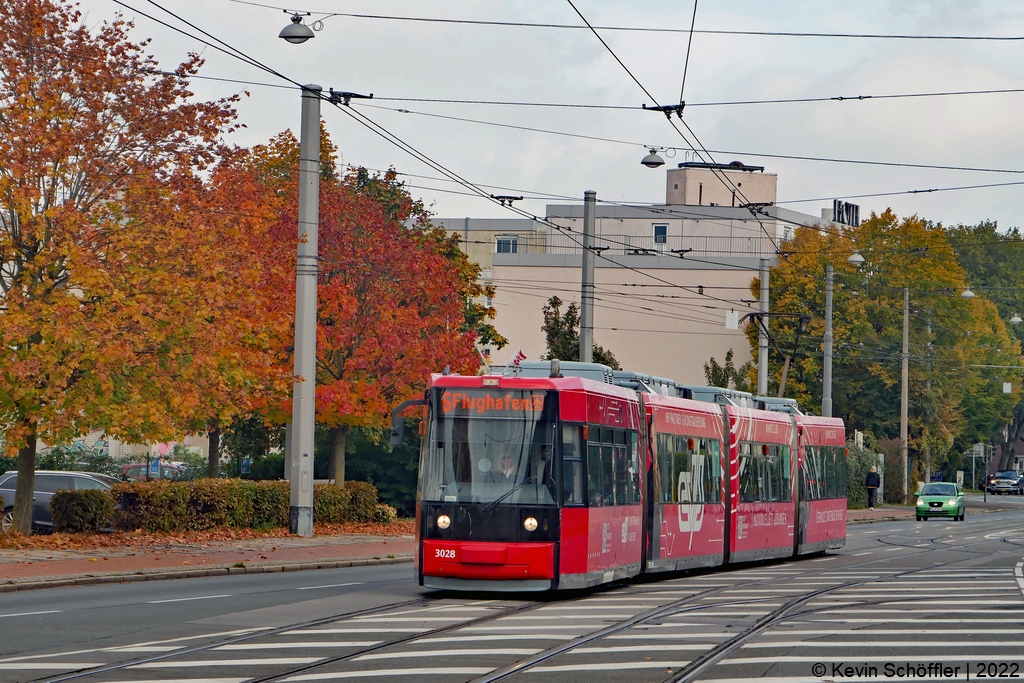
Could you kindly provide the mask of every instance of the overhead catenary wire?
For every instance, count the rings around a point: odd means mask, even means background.
[[[727,29],[695,29],[693,34],[778,37],[867,39],[913,40],[988,41],[1003,42],[1024,41],[1024,36],[949,35],[933,34],[898,34],[774,31]],[[249,0],[228,0],[234,3],[280,11],[293,11],[308,12],[321,18],[342,17],[364,19],[503,27],[581,30],[588,27],[570,24],[442,18],[435,17],[407,16],[338,12],[308,9],[295,10],[294,6],[288,8]],[[598,25],[597,29],[611,31],[689,34],[686,28]]]
[[[787,154],[768,152],[712,149],[708,149],[708,153],[742,156],[816,162],[889,167],[972,172],[1024,174],[1024,169],[1003,169],[997,168],[885,161]],[[602,136],[512,124],[486,120],[368,104],[360,101],[357,106],[375,108],[400,113],[483,125],[607,143],[645,148],[655,147],[666,150],[683,151],[696,151],[689,147],[681,147],[670,145],[648,143],[635,140],[626,140]]]

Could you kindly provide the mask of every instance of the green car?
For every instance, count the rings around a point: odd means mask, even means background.
[[[965,503],[963,493],[955,483],[932,483],[924,486],[918,495],[916,503],[916,517],[918,522],[931,517],[951,517],[956,521],[964,521]]]

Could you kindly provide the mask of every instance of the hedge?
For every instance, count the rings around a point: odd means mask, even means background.
[[[112,496],[105,490],[59,490],[52,496],[49,506],[54,524],[54,531],[68,533],[94,533],[110,526],[110,522],[114,509]]]
[[[287,526],[289,522],[290,484],[286,481],[253,481],[234,479],[200,479],[186,482],[157,481],[118,483],[108,492],[75,491],[61,493],[62,502],[51,506],[55,528],[79,531],[95,530],[108,525],[108,519],[116,529],[173,532],[222,528],[270,528]],[[314,520],[318,522],[389,522],[395,519],[394,509],[378,503],[376,487],[365,482],[349,481],[342,487],[324,484],[314,486]],[[109,507],[101,507],[100,498]],[[76,494],[91,494],[81,498]]]

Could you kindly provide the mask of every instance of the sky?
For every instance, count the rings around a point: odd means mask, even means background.
[[[329,12],[512,22],[582,24],[569,2],[527,1],[289,0],[288,8],[313,12],[307,21],[324,18],[315,38],[297,46],[276,38],[289,19],[275,0],[260,0],[264,6],[230,0],[123,0],[128,8],[109,0],[81,0],[89,26],[111,19],[119,11],[134,22],[133,39],[152,39],[147,48],[168,71],[194,50],[207,59],[200,75],[282,85],[288,83],[157,23],[143,13],[199,34],[160,10],[160,6],[296,81],[375,95],[374,100],[353,102],[360,112],[449,170],[496,194],[523,194],[522,209],[543,217],[546,201],[536,196],[580,197],[593,189],[601,200],[664,203],[665,170],[640,166],[645,146],[688,147],[660,112],[426,103],[381,98],[421,98],[641,106],[651,99],[588,30],[450,24],[333,16]],[[710,155],[717,163],[738,160],[778,173],[779,204],[817,216],[832,200],[865,194],[1024,181],[1023,93],[755,105],[695,106],[709,102],[1024,88],[1024,41],[907,40],[718,35],[694,33],[686,79],[684,120],[707,149],[730,151]],[[1024,36],[1024,3],[1007,0],[864,0],[854,3],[837,0],[697,0],[696,29],[930,35]],[[950,225],[995,220],[1003,228],[1024,225],[1024,184],[1014,186],[855,199],[863,217],[888,209]],[[687,46],[687,33],[599,31],[616,55],[659,103],[678,103]],[[247,91],[236,108],[244,128],[229,138],[235,145],[255,145],[288,128],[298,131],[299,90],[194,79],[192,88],[198,98],[213,99]],[[437,178],[440,174],[332,107],[324,107],[324,120],[346,163]],[[573,0],[593,25],[689,29],[695,6],[691,2]],[[510,212],[451,183],[410,176],[410,191],[441,217],[516,217]],[[1017,173],[902,168],[764,158],[755,153],[825,157],[1022,171]],[[606,142],[423,116],[422,112],[629,142]],[[686,153],[669,151],[668,165],[691,158]]]

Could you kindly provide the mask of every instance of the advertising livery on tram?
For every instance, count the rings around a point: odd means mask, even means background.
[[[523,591],[584,588],[645,573],[673,571],[818,552],[845,544],[845,434],[842,420],[802,415],[793,400],[760,398],[733,390],[683,386],[669,380],[613,370],[599,364],[525,363],[508,376],[433,375],[423,400],[404,403],[395,414],[415,404],[423,407],[422,444],[417,511],[418,549],[415,566],[420,585],[442,589]],[[402,423],[397,417],[393,438],[400,438]]]

